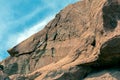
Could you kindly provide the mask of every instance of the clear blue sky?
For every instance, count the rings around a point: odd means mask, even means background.
[[[62,9],[69,4],[74,3],[80,0],[0,0],[0,60],[2,60],[9,56],[9,54],[7,52],[8,49],[13,47],[14,46],[27,38],[33,34],[39,31],[44,28],[44,27],[50,20],[54,18],[55,14],[56,14]]]

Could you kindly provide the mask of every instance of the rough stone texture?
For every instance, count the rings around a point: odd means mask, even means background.
[[[92,73],[83,80],[120,80],[120,69],[109,69],[107,70],[99,71]]]
[[[104,72],[105,68],[106,69],[111,68],[118,66],[119,68],[120,60],[120,20],[119,22],[120,16],[120,0],[84,0],[78,2],[74,4],[72,4],[66,7],[58,13],[52,21],[47,24],[43,30],[31,36],[31,37],[19,44],[9,50],[8,51],[11,56],[5,60],[3,60],[0,64],[3,64],[5,67],[5,72],[9,74],[10,77],[14,80],[26,78],[30,80],[30,79],[37,80],[81,80],[85,78],[85,80],[102,80],[100,79],[107,80],[114,80],[118,79],[119,80],[119,78],[115,78],[115,77],[111,75],[113,74],[117,77],[116,71],[119,75],[119,71],[118,69],[114,71],[109,74],[109,70],[104,73],[106,74],[102,74],[98,71]],[[91,73],[92,73],[93,78],[91,77]],[[94,73],[92,72],[96,72],[97,74]],[[97,78],[96,76],[98,74]],[[102,78],[105,77],[105,79]]]

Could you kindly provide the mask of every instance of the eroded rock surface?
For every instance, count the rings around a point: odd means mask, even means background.
[[[115,67],[119,68],[120,60],[120,20],[119,22],[120,16],[120,0],[83,0],[73,4],[69,5],[59,12],[53,20],[47,24],[43,30],[33,35],[29,38],[9,50],[8,51],[11,56],[0,63],[1,64],[5,66],[5,72],[14,80],[18,80],[19,78],[24,80],[28,79],[29,80],[84,80],[82,79],[89,80],[119,80],[119,78],[115,78],[110,74],[115,74],[113,75],[117,76],[116,72],[119,74],[119,69],[112,69],[116,71],[114,72],[108,70],[106,69]],[[95,71],[98,75],[96,77]],[[101,74],[100,72],[104,73],[106,74]],[[91,77],[91,73],[92,75],[94,77]],[[103,71],[106,70],[105,72]]]

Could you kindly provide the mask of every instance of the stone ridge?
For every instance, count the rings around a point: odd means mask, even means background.
[[[9,50],[8,51],[11,56],[0,63],[1,64],[5,66],[4,72],[9,75],[9,77],[13,80],[26,80],[24,79],[33,80],[104,80],[119,80],[120,78],[118,75],[120,74],[120,69],[119,65],[120,61],[120,21],[119,22],[120,16],[120,0],[83,0],[76,3],[70,5],[66,7],[57,14],[54,19],[47,24],[43,30],[33,35],[29,38]]]

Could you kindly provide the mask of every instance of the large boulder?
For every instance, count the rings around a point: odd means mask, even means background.
[[[18,74],[19,75],[17,79],[30,78],[34,77],[34,80],[67,80],[65,79],[74,80],[80,80],[84,79],[88,74],[88,76],[92,73],[96,71],[101,71],[108,68],[112,68],[118,66],[119,66],[120,60],[120,50],[119,52],[120,46],[120,20],[120,0],[82,0],[70,5],[66,7],[57,14],[54,19],[47,24],[43,30],[33,35],[32,36],[21,43],[10,49],[8,51],[11,56],[0,63],[0,64],[4,64],[6,73],[8,73],[10,77],[11,76]],[[103,79],[96,76],[95,80],[98,78],[99,79]],[[39,75],[35,74],[39,73]],[[106,78],[106,80],[110,79]],[[109,73],[108,76],[109,78]],[[100,77],[102,76],[101,74]]]

